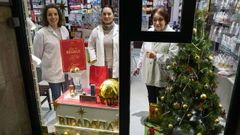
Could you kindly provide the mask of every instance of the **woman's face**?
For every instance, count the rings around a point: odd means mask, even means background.
[[[59,13],[58,15],[57,9],[53,8],[49,8],[47,12],[47,20],[48,22],[51,27],[56,28],[58,27],[59,17]]]
[[[156,12],[153,16],[153,25],[155,29],[155,31],[163,31],[163,30],[165,27],[166,23],[163,16],[162,16],[157,13]]]
[[[104,24],[111,24],[113,22],[114,16],[112,11],[111,8],[107,7],[105,7],[102,12],[101,17],[102,15],[102,20]]]

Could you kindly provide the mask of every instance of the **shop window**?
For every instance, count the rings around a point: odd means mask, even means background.
[[[86,82],[88,88],[80,94],[76,90],[86,86],[78,82],[84,82],[82,78],[87,79],[91,68],[86,65],[87,70],[81,73],[78,68],[71,68],[70,78],[70,83],[75,84],[75,88],[71,85],[65,83],[63,94],[56,102],[51,102],[57,113],[47,113],[54,119],[45,119],[40,122],[36,118],[44,118],[41,116],[37,117],[37,110],[43,111],[40,104],[41,98],[33,99],[38,92],[36,87],[35,93],[31,90],[34,88],[33,84],[39,84],[43,88],[48,88],[47,83],[43,82],[38,82],[32,78],[36,72],[32,73],[31,62],[25,59],[29,57],[29,49],[25,46],[19,46],[21,61],[26,64],[22,71],[28,71],[25,77],[26,93],[28,93],[30,110],[31,115],[31,119],[33,123],[33,131],[39,134],[39,124],[53,123],[57,121],[53,126],[47,127],[48,132],[55,132],[61,134],[74,134],[89,133],[90,130],[80,130],[81,127],[90,128],[92,133],[100,129],[105,130],[110,134],[117,134],[119,133],[124,135],[131,134],[130,128],[135,129],[135,124],[132,128],[130,122],[137,119],[130,119],[132,115],[138,117],[137,121],[144,123],[145,118],[151,113],[148,109],[148,105],[143,107],[147,110],[138,112],[137,109],[142,109],[141,103],[143,99],[137,100],[131,105],[130,100],[138,91],[132,95],[130,94],[133,90],[132,84],[139,80],[132,75],[132,71],[138,60],[139,50],[135,50],[135,45],[141,47],[143,42],[148,42],[181,43],[186,45],[192,41],[192,34],[196,34],[198,31],[193,30],[193,20],[196,1],[188,1],[186,0],[178,1],[182,7],[182,11],[177,16],[181,15],[178,21],[179,25],[174,32],[148,32],[145,30],[149,28],[149,22],[142,22],[142,13],[145,1],[118,1],[105,0],[101,2],[97,0],[93,3],[89,4],[87,1],[77,0],[56,1],[50,0],[43,1],[41,0],[35,0],[30,3],[25,2],[26,6],[29,4],[37,3],[38,8],[47,3],[57,3],[65,13],[67,22],[66,26],[70,32],[70,38],[78,42],[82,45],[87,46],[87,42],[83,43],[83,40],[79,41],[79,38],[87,40],[91,31],[87,30],[94,28],[92,24],[96,18],[91,18],[94,16],[70,15],[71,11],[75,13],[79,11],[73,11],[74,8],[79,8],[79,5],[74,5],[80,3],[81,12],[86,13],[92,13],[99,10],[103,4],[109,3],[115,6],[116,11],[118,11],[118,2],[121,9],[119,14],[120,18],[117,17],[113,19],[120,25],[120,32],[119,75],[119,100],[113,100],[113,98],[109,100],[102,97],[98,100],[104,108],[96,111],[96,106],[86,105],[78,105],[83,101],[87,101],[91,102],[97,100],[91,94],[98,92],[94,90],[94,85],[90,85]],[[214,42],[218,42],[218,37],[221,36],[225,24],[219,24],[221,28],[211,27],[211,38],[215,34]],[[25,40],[31,41],[30,35],[34,36],[35,32],[29,32],[27,37],[22,37],[20,33],[26,31],[22,28],[16,33],[20,36],[19,42],[27,44]],[[232,106],[229,109],[226,127],[226,132],[231,131],[228,124],[230,119],[234,121],[235,112]],[[234,7],[235,12],[238,12],[238,2],[228,1],[230,2],[222,2],[221,8]],[[29,17],[37,24],[43,18],[37,16],[30,7],[31,12],[25,11],[26,14],[31,13]],[[232,94],[228,93],[230,95],[236,94],[239,86],[234,84],[232,78],[223,77],[231,83]],[[224,50],[224,45],[222,52],[228,52],[228,55],[236,54],[238,48],[237,45],[233,48]],[[13,6],[17,7],[12,14],[19,15],[23,8],[19,8],[19,2],[13,2]],[[141,129],[146,130],[149,134],[160,129],[147,125]],[[235,101],[235,96],[228,98],[227,104],[219,104],[218,107],[228,108],[230,104],[230,100]],[[237,23],[231,22],[231,33],[236,36],[238,32],[233,28],[238,28]],[[174,103],[174,109],[179,108],[187,109],[190,104],[182,104]],[[187,116],[191,117],[193,122],[200,120],[194,116],[195,111],[193,111]],[[209,95],[203,93],[199,96],[201,100],[206,100]],[[174,128],[174,120],[166,126],[169,130]],[[185,78],[179,81],[195,81],[195,78]],[[160,112],[159,108],[155,106],[151,106],[154,112]],[[213,51],[216,49],[221,49],[221,44],[215,44]],[[236,81],[239,85],[239,72],[236,71]],[[107,83],[115,84],[116,80],[111,80],[104,85],[110,87]],[[221,119],[215,118],[214,122],[222,124]],[[21,13],[20,22],[24,24],[25,20]],[[130,108],[137,107],[136,112],[131,113]],[[48,104],[46,104],[47,108],[45,112],[52,111]],[[199,110],[204,109],[205,105],[201,104],[198,107]],[[168,0],[168,5],[174,4],[176,1]],[[186,68],[186,72],[194,73],[190,68]],[[193,59],[200,59],[201,55],[196,55]],[[206,5],[210,5],[209,4],[199,3],[200,7]],[[149,5],[158,1],[153,1],[149,0]],[[83,27],[75,26],[84,23]],[[203,89],[210,87],[204,84]],[[228,66],[236,69],[236,65]],[[110,88],[112,92],[116,92],[114,88]],[[225,39],[230,35],[225,33]],[[219,57],[224,58],[221,56],[227,56],[219,54]],[[97,79],[104,75],[96,76]],[[226,94],[221,94],[224,99]],[[218,6],[218,3],[210,2]],[[100,94],[106,94],[106,90]],[[164,100],[164,97],[160,97],[160,100]],[[201,135],[202,132],[195,132]],[[89,22],[89,18],[94,19]],[[30,31],[30,27],[25,28]],[[210,56],[206,60],[212,59]],[[117,102],[119,102],[119,106],[116,106]],[[231,103],[236,106],[236,102]],[[172,62],[173,66],[177,63]],[[202,127],[201,131],[206,128]],[[35,107],[39,105],[39,109]],[[200,91],[193,91],[196,93]],[[227,44],[224,40],[223,43]],[[95,6],[90,4],[96,4]],[[168,6],[169,14],[170,10]],[[209,69],[207,72],[211,72]],[[94,13],[99,14],[99,12]],[[174,23],[173,20],[172,27]],[[86,58],[88,57],[86,53]],[[193,73],[192,75],[196,77]]]

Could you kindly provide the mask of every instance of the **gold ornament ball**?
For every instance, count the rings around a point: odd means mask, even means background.
[[[200,57],[199,55],[195,55],[195,57],[194,58],[198,60]]]
[[[169,65],[166,67],[167,69],[168,70],[172,67]]]
[[[214,71],[210,70],[209,69],[209,73],[212,73]]]
[[[210,85],[206,84],[204,86],[205,89],[209,88],[209,86]]]
[[[64,135],[68,135],[70,134],[66,131],[65,130]]]
[[[207,95],[205,94],[201,94],[200,97],[201,99],[205,100],[207,97]]]
[[[166,97],[162,96],[160,97],[161,101],[164,101],[164,98]]]
[[[99,96],[103,98],[118,98],[119,84],[117,80],[113,79],[108,79],[104,81],[100,86],[99,92]]]
[[[80,70],[81,69],[77,67],[75,68],[74,69],[75,72],[79,72]]]
[[[187,109],[188,107],[188,105],[187,104],[183,104],[182,108],[183,106],[183,109]]]
[[[193,33],[196,34],[197,33],[197,29],[195,28],[193,28]]]
[[[219,104],[219,107],[222,108],[223,107],[222,104]]]
[[[197,133],[197,135],[202,135],[202,133]]]
[[[213,60],[213,58],[210,54],[208,58],[210,59],[208,60]]]
[[[80,135],[80,133],[75,134],[78,135]]]
[[[217,120],[216,118],[214,122],[217,124],[219,123],[219,119],[217,117]]]
[[[173,105],[175,109],[179,109],[180,108],[180,104],[177,102],[176,101]]]
[[[173,125],[172,124],[168,124],[168,128],[173,128]]]
[[[157,108],[156,107],[154,111],[157,112],[160,110]]]

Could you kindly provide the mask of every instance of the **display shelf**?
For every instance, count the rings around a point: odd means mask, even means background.
[[[237,60],[239,57],[237,53],[232,51],[231,49],[226,46],[227,45],[220,44],[219,49],[221,51],[224,53],[225,53],[233,57]]]
[[[118,114],[119,116],[119,107],[117,106],[107,106],[107,105],[95,102],[81,101],[79,99],[79,94],[74,95],[76,96],[71,96],[69,91],[66,91],[63,95],[58,98],[55,104],[56,113],[57,119],[56,117],[57,122],[55,125],[57,135],[58,134],[64,134],[68,131],[68,134],[92,134],[113,135],[117,135],[119,132],[119,128],[118,124],[119,120]],[[89,89],[85,89],[87,94]]]
[[[239,29],[240,29],[239,24],[240,26],[240,19],[235,18],[237,14],[239,14],[236,10],[236,4],[238,3],[231,1],[219,2],[215,1],[211,1],[210,7],[209,10],[211,16],[208,19],[209,26],[211,26],[209,36],[210,40],[212,40],[215,50],[214,51],[223,53],[224,54],[228,55],[234,58],[236,62],[238,61],[239,57],[240,48],[239,47],[239,43],[238,39],[240,35]]]

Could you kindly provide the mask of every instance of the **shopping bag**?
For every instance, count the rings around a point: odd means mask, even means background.
[[[108,70],[107,66],[99,66],[91,65],[90,68],[90,84],[95,84],[96,88],[99,88],[103,81],[106,81],[104,80],[108,79]]]

